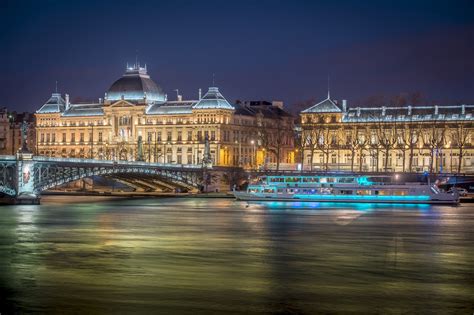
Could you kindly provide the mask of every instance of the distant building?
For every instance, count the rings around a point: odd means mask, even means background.
[[[300,112],[301,122],[300,145],[302,153],[302,162],[306,169],[337,169],[371,171],[401,171],[462,172],[474,172],[474,150],[472,139],[474,128],[474,105],[424,106],[386,106],[348,107],[346,101],[338,102],[328,96],[326,99]]]
[[[35,128],[34,115],[26,112],[20,113],[14,112],[10,112],[5,108],[0,109],[0,154],[9,155],[14,155],[22,146],[22,138],[21,127],[24,121],[28,124],[27,148],[32,152],[35,152]]]
[[[53,93],[49,100],[36,112],[37,123],[36,128],[37,152],[41,155],[57,157],[72,157],[119,160],[136,160],[141,158],[146,161],[182,164],[198,164],[202,162],[206,139],[210,142],[210,152],[213,164],[227,166],[259,167],[272,157],[276,160],[277,156],[267,142],[259,124],[276,126],[280,124],[267,122],[287,119],[288,114],[281,109],[277,111],[243,105],[231,105],[216,87],[210,87],[202,97],[200,91],[198,100],[183,100],[181,94],[176,101],[170,101],[159,86],[148,76],[146,68],[135,65],[126,69],[125,74],[111,85],[102,100],[86,104],[71,104],[68,95]],[[279,150],[279,161],[286,162],[290,156],[288,150]],[[282,116],[273,116],[271,112]],[[141,157],[138,152],[143,152]]]

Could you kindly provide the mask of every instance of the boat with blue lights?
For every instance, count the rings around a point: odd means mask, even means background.
[[[234,191],[235,199],[246,201],[290,201],[331,202],[380,203],[439,204],[450,204],[454,205],[459,203],[459,195],[457,191],[447,192],[439,188],[436,184],[415,182],[411,183],[401,183],[397,181],[397,176],[377,175],[371,176],[335,174],[336,175],[288,176],[263,176],[256,179],[253,183],[249,184],[245,191]]]

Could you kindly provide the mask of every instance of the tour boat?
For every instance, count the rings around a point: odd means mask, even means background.
[[[374,176],[344,175],[338,174],[336,175],[296,176],[261,176],[244,191],[234,191],[234,195],[238,200],[251,201],[291,201],[334,202],[393,203],[428,204],[459,204],[459,195],[457,191],[447,192],[441,189],[436,184],[424,183],[399,183],[395,176]]]

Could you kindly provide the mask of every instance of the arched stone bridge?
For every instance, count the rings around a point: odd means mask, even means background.
[[[53,158],[37,156],[27,153],[19,153],[15,156],[0,156],[0,192],[11,197],[18,203],[38,203],[42,191],[80,179],[96,175],[105,176],[119,175],[125,177],[129,174],[144,174],[156,177],[171,185],[178,187],[197,188],[203,183],[203,179],[210,168],[199,165],[184,165],[157,163],[100,160],[71,158]]]

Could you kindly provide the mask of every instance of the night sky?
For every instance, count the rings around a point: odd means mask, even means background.
[[[36,110],[46,101],[58,82],[60,93],[70,93],[72,100],[91,100],[101,97],[111,84],[123,74],[127,62],[134,63],[137,50],[139,62],[147,64],[150,76],[168,93],[168,99],[176,99],[174,89],[178,88],[185,99],[197,99],[198,88],[207,89],[215,72],[215,82],[229,101],[254,99],[283,100],[287,106],[310,99],[325,98],[329,74],[332,97],[347,100],[350,105],[375,95],[394,95],[420,91],[426,98],[443,104],[453,102],[474,102],[474,1],[227,1],[40,1],[0,0],[0,58],[2,65],[0,92],[0,105],[15,110]]]

